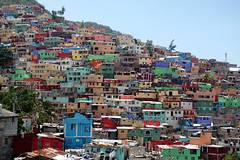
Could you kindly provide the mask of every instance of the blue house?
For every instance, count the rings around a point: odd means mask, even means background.
[[[170,67],[170,63],[163,61],[157,61],[154,63],[154,67],[156,67],[169,68]]]
[[[195,119],[196,123],[201,124],[206,127],[211,127],[212,121],[212,117],[210,116],[197,116]]]
[[[188,60],[179,60],[181,61],[177,61],[176,63],[181,66],[187,71],[185,72],[191,72],[192,66],[192,62]]]
[[[65,149],[75,149],[83,147],[84,143],[85,144],[91,143],[92,135],[92,116],[91,114],[85,115],[76,112],[73,117],[65,117],[64,120],[64,143]]]
[[[178,56],[180,56],[182,60],[191,60],[191,53],[182,52],[178,52]]]

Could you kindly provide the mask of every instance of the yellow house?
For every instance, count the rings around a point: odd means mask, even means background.
[[[119,140],[123,140],[128,139],[128,132],[134,129],[135,129],[135,127],[125,126],[121,126],[117,127],[118,134],[118,138]]]
[[[133,124],[133,120],[131,120],[127,118],[121,118],[120,123],[121,126],[132,126]]]
[[[152,87],[152,82],[148,81],[140,81],[139,83],[139,87],[138,85],[139,89],[148,89]]]
[[[159,101],[163,101],[165,99],[170,96],[170,97],[174,96],[172,97],[178,97],[179,93],[178,95],[178,90],[163,90],[159,92],[158,95],[158,99]]]
[[[93,103],[94,104],[104,104],[104,97],[102,96],[98,96],[94,95],[93,97],[92,95]]]
[[[137,78],[137,74],[133,71],[129,72],[115,72],[114,79],[122,80],[126,81],[127,80],[135,80]]]
[[[49,80],[50,78],[55,76],[56,75],[60,74],[60,65],[56,64],[38,64],[30,63],[29,65],[28,63],[27,69],[32,75],[33,78],[40,78],[45,80]]]
[[[108,114],[114,116],[120,116],[121,114],[124,110],[125,109],[117,108],[108,108]]]
[[[71,41],[73,42],[71,43],[78,45],[82,45],[85,40],[85,37],[81,35],[77,34],[73,34],[72,37]]]
[[[89,49],[85,48],[84,48],[77,50],[73,50],[72,53],[72,59],[76,61],[80,61],[81,60],[86,59],[89,54],[90,50],[89,52]]]
[[[134,41],[132,36],[130,35],[125,35],[127,34],[123,35],[119,35],[118,34],[117,39],[120,44],[128,45],[130,45],[134,44]]]
[[[136,94],[136,95],[135,99],[146,100],[157,100],[158,95],[157,92],[156,92],[153,90],[139,90]]]
[[[82,80],[81,81],[82,83],[97,82],[103,82],[103,75],[89,74],[90,75],[83,76]]]
[[[65,77],[62,75],[56,75],[52,76],[48,79],[46,80],[47,84],[57,84],[58,82],[65,81]]]

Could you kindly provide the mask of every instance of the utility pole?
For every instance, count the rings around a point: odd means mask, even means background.
[[[225,53],[225,61],[227,64],[227,53]]]
[[[16,92],[14,92],[13,95],[13,113],[17,112],[16,111]],[[18,86],[14,86],[14,89],[18,88],[16,87]]]

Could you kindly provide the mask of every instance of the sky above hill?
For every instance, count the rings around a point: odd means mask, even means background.
[[[60,10],[63,5],[66,9],[65,16],[66,19],[76,21],[91,21],[110,26],[113,29],[121,32],[130,34],[144,41],[148,40],[153,40],[154,44],[164,46],[168,46],[171,40],[174,39],[177,46],[176,50],[190,52],[200,58],[215,58],[224,62],[225,58],[224,53],[228,53],[228,62],[235,63],[240,65],[240,0],[234,0],[167,0],[37,0],[49,10]]]

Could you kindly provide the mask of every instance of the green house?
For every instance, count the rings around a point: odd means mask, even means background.
[[[145,109],[149,108],[152,109],[162,109],[163,107],[163,103],[162,102],[148,101],[143,101],[142,104],[142,108]]]
[[[175,91],[179,90],[175,87],[168,86],[164,86],[162,87],[156,87],[154,88],[156,92],[165,91]]]
[[[145,109],[142,110],[143,113],[144,121],[152,121],[150,120],[156,121],[160,121],[161,123],[165,123],[165,117],[166,119],[165,115],[165,111],[163,110],[146,109]]]
[[[62,94],[63,93],[67,93],[72,94],[76,93],[81,94],[86,92],[86,86],[76,83],[72,82],[64,82],[66,83],[61,83],[60,85]]]
[[[176,145],[172,146],[164,145],[159,145],[160,157],[163,159],[180,160],[199,160],[200,156],[200,150],[197,145]]]
[[[119,59],[119,55],[117,54],[105,54],[103,55],[89,55],[87,58],[88,61],[92,61],[95,60],[104,62],[108,62],[112,63],[118,61]]]
[[[91,71],[89,67],[76,67],[72,68],[68,68],[66,72],[67,76],[67,81],[70,82],[80,82],[80,81],[84,75],[90,74]]]
[[[211,84],[207,83],[199,82],[198,84],[200,92],[201,91],[211,91],[213,87],[212,86]]]
[[[219,102],[225,103],[224,104],[224,106],[227,108],[240,108],[240,98],[236,97],[224,96],[220,96],[219,98]]]
[[[64,42],[64,38],[58,37],[45,37],[44,40],[44,44],[49,47],[56,47],[60,44]]]
[[[18,33],[28,31],[26,30],[30,27],[29,24],[15,24],[14,26],[14,30]]]
[[[174,74],[175,76],[177,72],[176,68],[166,68],[160,67],[157,67],[153,68],[153,73],[158,77],[170,76],[171,78]]]
[[[115,70],[114,64],[110,63],[105,63],[101,65],[100,70],[100,74],[101,74],[105,77],[103,78],[113,79],[114,78],[114,74]]]
[[[213,101],[201,100],[196,101],[194,103],[194,107],[196,110],[197,114],[201,115],[205,115],[212,114],[216,112],[214,109],[213,105]]]
[[[56,57],[55,53],[52,53],[45,50],[41,50],[40,49],[39,54],[40,59],[44,59],[42,60],[47,59],[52,59],[56,58]]]
[[[15,81],[19,81],[29,78],[31,78],[31,74],[29,74],[25,71],[27,70],[17,69],[16,69],[14,74],[11,75],[10,79]]]
[[[52,103],[59,103],[64,104],[69,103],[69,97],[44,97],[44,99],[42,100]]]
[[[75,103],[83,103],[92,104],[93,102],[93,100],[92,99],[84,98],[76,98],[75,101]]]
[[[128,139],[136,140],[140,138],[144,139],[143,140],[143,144],[144,144],[149,141],[158,140],[160,140],[160,135],[164,133],[163,132],[164,128],[158,127],[160,128],[139,128],[132,130],[128,132]]]

